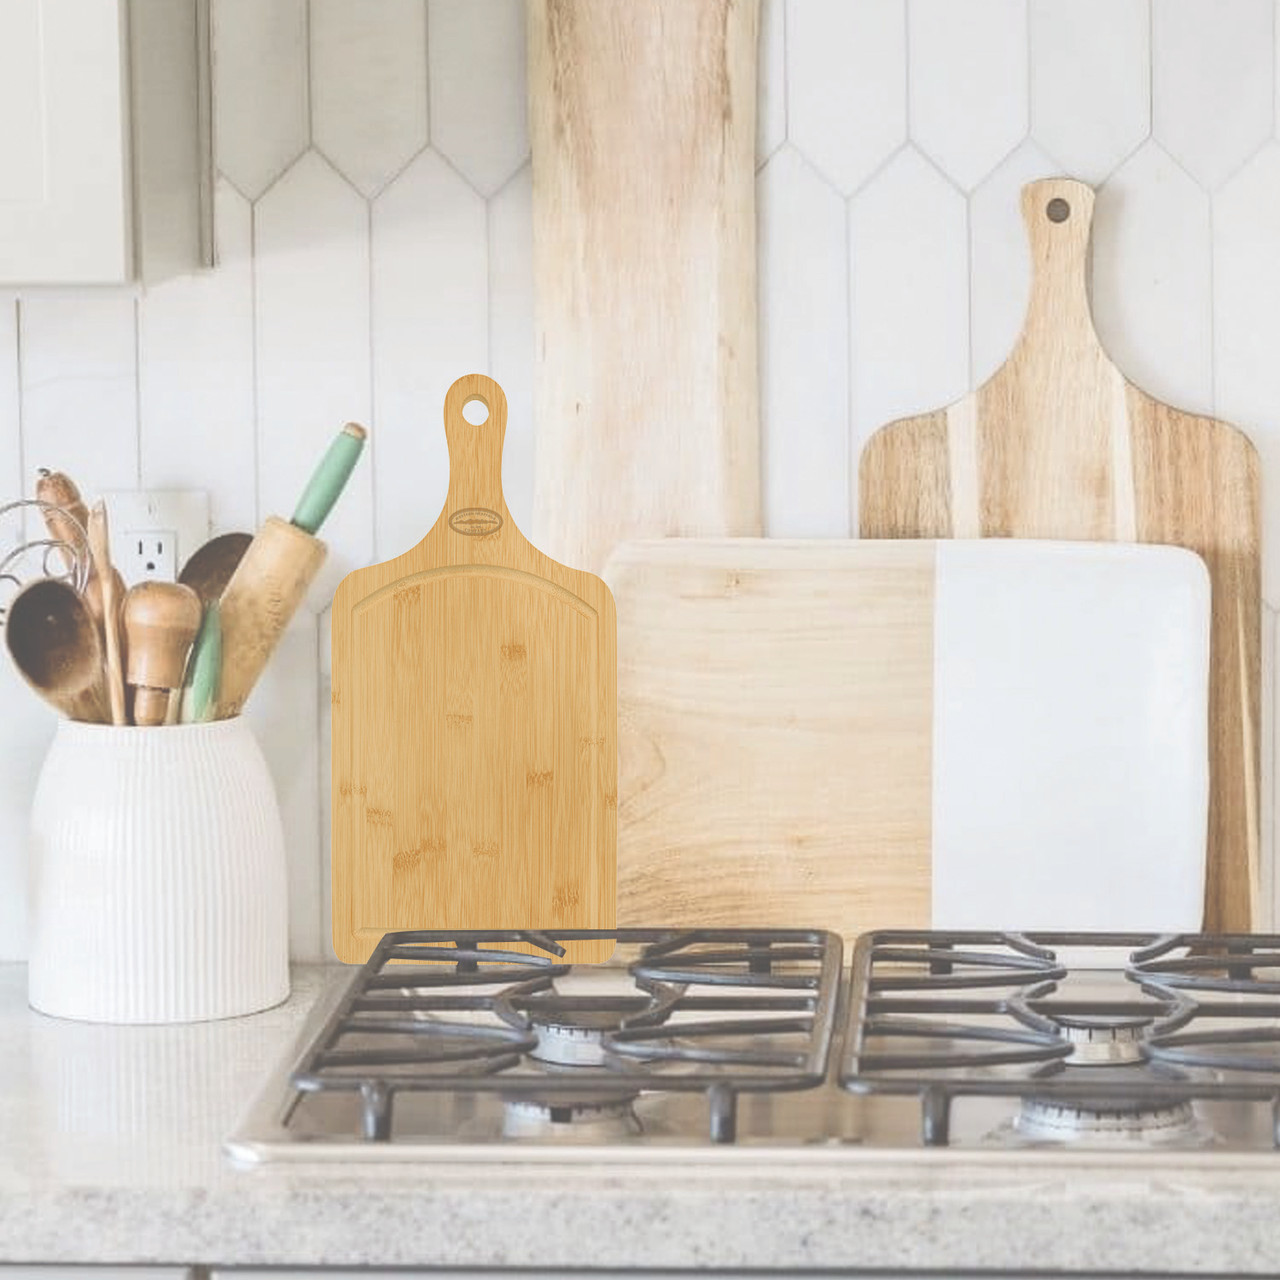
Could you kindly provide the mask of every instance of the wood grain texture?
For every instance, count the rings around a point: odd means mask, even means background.
[[[531,0],[528,6],[536,315],[535,419],[538,432],[534,538],[560,559],[598,572],[614,545],[627,537],[758,535],[760,522],[754,162],[757,0]]]
[[[615,606],[601,579],[556,563],[528,543],[511,519],[500,487],[507,400],[496,382],[477,374],[455,381],[444,401],[451,477],[444,509],[426,538],[398,558],[350,573],[336,591],[332,612],[332,837],[334,946],[341,960],[362,962],[387,929],[521,928],[612,929],[616,922],[617,750]],[[607,960],[612,942],[568,943],[569,958],[584,963]],[[473,427],[461,415],[471,399],[488,406],[489,419]]]
[[[1032,291],[1023,330],[1007,362],[983,385],[946,409],[889,424],[869,439],[859,466],[860,531],[863,538],[989,536],[1175,543],[1202,554],[1212,577],[1211,787],[1205,927],[1211,930],[1249,930],[1260,920],[1259,818],[1260,634],[1259,478],[1256,452],[1245,435],[1227,424],[1164,405],[1127,381],[1103,349],[1093,328],[1086,283],[1093,191],[1068,179],[1046,179],[1025,186],[1021,201],[1032,253]]]
[[[619,658],[620,790],[619,817],[619,924],[623,925],[748,926],[771,920],[804,920],[847,937],[875,927],[930,927],[931,896],[934,543],[672,539],[625,544],[605,568],[618,603],[622,648]]]
[[[224,719],[239,714],[266,666],[279,641],[325,561],[327,545],[304,530],[276,516],[268,516],[239,561],[220,598],[224,657],[213,719]]]

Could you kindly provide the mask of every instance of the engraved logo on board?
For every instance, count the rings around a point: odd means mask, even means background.
[[[456,512],[449,518],[449,525],[454,531],[467,536],[483,536],[495,534],[503,523],[502,517],[495,511],[485,508],[466,508]]]

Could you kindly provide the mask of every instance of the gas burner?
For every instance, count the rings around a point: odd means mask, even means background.
[[[502,1137],[605,1141],[617,1141],[640,1133],[641,1127],[633,1106],[636,1094],[612,1099],[564,1100],[505,1099],[503,1105]]]
[[[357,1093],[361,1139],[381,1143],[395,1140],[397,1099],[447,1095],[461,1098],[498,1095],[504,1134],[625,1133],[632,1133],[632,1104],[641,1096],[702,1095],[704,1123],[712,1143],[735,1142],[739,1094],[817,1089],[826,1079],[840,980],[840,940],[821,930],[635,929],[609,934],[580,931],[405,932],[386,934],[290,1074],[290,1085],[298,1094]],[[559,963],[565,941],[614,938],[623,957],[620,964],[576,967]]]
[[[1210,1137],[1199,1121],[1192,1103],[1185,1101],[1154,1107],[1137,1099],[1107,1100],[1103,1099],[1077,1104],[1043,1096],[1031,1096],[1023,1099],[1013,1127],[1017,1134],[1028,1141],[1130,1146],[1167,1145],[1189,1146],[1202,1144]]]
[[[1122,1019],[1115,1019],[1104,1016],[1093,1018],[1077,1016],[1060,1016],[1055,1018],[1062,1035],[1074,1048],[1066,1063],[1072,1066],[1087,1067],[1142,1063],[1144,1059],[1143,1047],[1154,1019],[1138,1016]]]
[[[530,1020],[530,1026],[536,1038],[536,1046],[529,1051],[529,1057],[540,1062],[565,1067],[600,1067],[605,1062],[604,1039],[607,1030],[616,1028],[617,1020],[609,1020],[609,1026],[595,1026],[566,1021],[552,1022],[533,1016]]]
[[[953,1104],[960,1099],[1008,1099],[1015,1113],[987,1135],[991,1141],[1196,1146],[1214,1140],[1203,1103],[1267,1104],[1271,1138],[1280,1143],[1280,938],[1258,935],[1185,935],[920,931],[866,934],[859,940],[853,964],[841,1085],[852,1093],[912,1095],[921,1099],[921,1133],[926,1146],[950,1143]]]

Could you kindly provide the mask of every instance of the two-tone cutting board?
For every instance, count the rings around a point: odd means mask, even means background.
[[[502,388],[487,376],[469,375],[452,384],[443,406],[451,475],[444,511],[421,543],[394,560],[354,571],[337,587],[332,612],[332,855],[334,944],[341,960],[363,962],[386,931],[394,929],[612,929],[616,921],[616,625],[613,598],[599,577],[558,564],[533,547],[516,528],[501,493],[501,463],[507,408]],[[567,943],[570,961],[607,960],[613,943]],[[487,416],[478,426],[463,417],[463,406],[476,401]]]
[[[1182,548],[1018,541],[669,540],[624,544],[605,568],[618,606],[621,785],[619,812],[619,920],[623,925],[748,926],[778,921],[830,928],[847,937],[878,927],[1189,930],[1201,917],[1207,796],[1208,579],[1202,560]]]
[[[1208,565],[1213,591],[1211,718],[1211,790],[1204,928],[1212,931],[1256,929],[1259,920],[1260,644],[1259,478],[1257,453],[1243,433],[1225,423],[1171,408],[1129,383],[1103,349],[1092,324],[1087,291],[1088,250],[1094,194],[1084,183],[1050,178],[1024,187],[1021,202],[1032,254],[1032,290],[1022,333],[1007,361],[983,386],[948,407],[890,424],[870,437],[859,468],[860,533],[865,538],[1047,538],[1178,544],[1198,552]]]

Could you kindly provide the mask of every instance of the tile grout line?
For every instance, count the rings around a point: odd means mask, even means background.
[[[844,356],[846,367],[846,442],[848,463],[846,468],[847,516],[847,528],[850,537],[858,538],[858,463],[860,450],[855,435],[855,388],[856,362],[854,354],[855,330],[853,215],[853,197],[843,199],[845,226],[845,258],[846,318],[847,331]]]
[[[254,528],[261,523],[261,459],[260,354],[259,350],[260,338],[259,312],[260,302],[258,271],[258,201],[252,201],[249,206],[250,230],[250,285],[251,297],[250,322],[252,409]]]
[[[495,296],[493,239],[494,233],[494,222],[490,200],[486,198],[484,202],[485,218],[486,292],[486,360],[489,376],[495,377],[494,360],[494,300]]]
[[[1209,408],[1212,416],[1218,417],[1217,354],[1216,323],[1217,319],[1215,201],[1214,193],[1206,191],[1207,211],[1208,255],[1208,299]]]
[[[912,135],[911,87],[912,83],[911,34],[910,15],[912,0],[903,0],[903,43],[904,77],[903,81],[904,97],[904,145],[912,143]],[[871,181],[872,174],[866,181]]]
[[[136,486],[140,491],[143,487],[143,451],[142,406],[141,347],[140,337],[141,325],[141,292],[135,292],[133,298],[134,381],[135,403],[135,464]]]
[[[375,334],[374,238],[373,199],[366,199],[366,240],[368,331],[367,336],[369,388],[368,421],[369,435],[367,442],[371,497],[371,548],[374,563],[379,559],[377,466],[378,388]]]
[[[27,444],[25,436],[24,390],[22,353],[23,341],[23,330],[21,296],[15,292],[12,300],[15,330],[13,370],[15,376],[17,444],[19,498],[25,492],[27,469]],[[25,516],[20,518],[21,525],[25,528]]]
[[[306,95],[307,140],[308,148],[313,147],[315,135],[314,124],[314,95],[312,91],[312,80],[313,68],[312,45],[313,33],[311,0],[305,0],[304,21],[304,54],[306,62],[306,67],[303,84]]]
[[[788,30],[789,12],[791,0],[779,0],[781,7],[782,80],[782,107],[783,129],[782,144],[789,140],[790,129],[789,92],[789,49]]]

